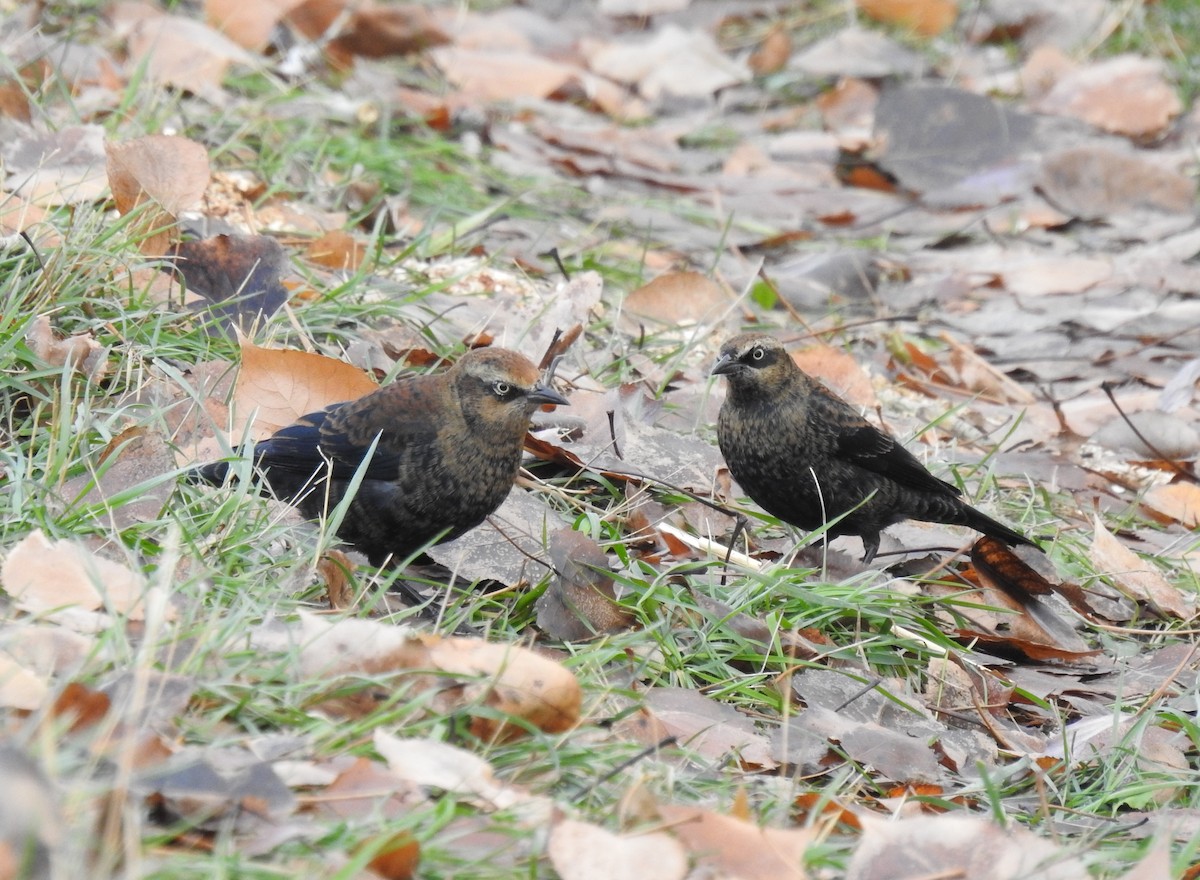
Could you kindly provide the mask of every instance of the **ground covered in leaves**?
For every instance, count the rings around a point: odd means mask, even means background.
[[[789,3],[662,0],[416,6],[335,0],[0,5],[0,401],[0,725],[0,877],[918,878],[1160,878],[1200,876],[1198,604],[1200,289],[1194,58],[1200,18],[1188,0],[1145,6],[1098,1]],[[572,406],[537,414],[519,487],[482,528],[383,571],[338,544],[334,522],[310,523],[248,484],[197,488],[180,479],[192,464],[228,456],[249,476],[237,447],[316,409],[494,342],[550,365]],[[750,326],[772,328],[800,363],[893,433],[982,509],[1040,542],[1017,552],[950,527],[908,522],[891,528],[870,567],[857,540],[796,534],[748,503],[723,467],[712,429],[724,390],[707,376],[721,339]]]

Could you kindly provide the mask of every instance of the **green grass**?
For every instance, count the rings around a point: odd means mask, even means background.
[[[64,246],[44,253],[45,267],[17,243],[0,252],[0,554],[39,527],[53,538],[78,540],[132,566],[169,594],[180,618],[169,628],[117,623],[97,631],[87,657],[69,678],[95,688],[126,674],[143,683],[153,705],[171,675],[181,677],[192,694],[163,726],[173,745],[238,751],[266,736],[295,736],[296,758],[321,762],[376,756],[374,730],[454,742],[489,760],[500,780],[553,799],[565,810],[617,829],[625,796],[638,789],[663,802],[702,803],[725,812],[743,792],[756,819],[777,824],[818,823],[795,804],[801,793],[884,812],[892,785],[844,751],[820,769],[758,772],[681,743],[651,753],[617,727],[632,718],[650,687],[680,687],[698,691],[770,729],[804,708],[790,688],[794,675],[836,669],[857,689],[878,677],[885,700],[902,711],[924,688],[929,661],[945,650],[973,653],[949,636],[943,618],[977,611],[969,598],[934,601],[875,571],[838,580],[819,565],[768,563],[760,570],[648,561],[629,548],[613,513],[626,503],[626,488],[599,476],[536,469],[553,487],[589,490],[568,503],[548,491],[546,499],[611,548],[622,600],[637,622],[631,630],[583,644],[548,645],[583,683],[585,716],[578,730],[503,743],[473,740],[460,717],[431,711],[431,698],[384,677],[361,676],[338,684],[340,694],[373,699],[369,712],[351,720],[320,711],[331,683],[298,676],[295,649],[261,650],[249,638],[263,626],[324,608],[323,582],[312,563],[336,538],[241,485],[218,490],[180,485],[157,517],[119,528],[104,504],[83,508],[64,493],[67,480],[92,472],[105,445],[141,415],[123,401],[159,374],[176,375],[209,359],[238,357],[233,341],[200,333],[189,314],[156,301],[128,225],[97,206],[60,210]],[[601,268],[609,285],[608,312],[589,326],[581,344],[592,377],[610,387],[636,379],[638,357],[650,356],[669,373],[698,356],[699,340],[666,333],[630,340],[611,321],[617,295],[645,280],[646,268],[633,257],[617,261],[611,241],[655,247],[654,232],[595,218],[596,201],[574,187],[509,177],[458,143],[411,122],[379,122],[286,112],[319,82],[296,87],[254,74],[230,82],[239,100],[218,112],[184,97],[156,97],[132,86],[120,111],[105,122],[112,137],[132,137],[183,119],[182,132],[210,144],[217,169],[249,169],[269,185],[266,195],[349,212],[348,227],[376,237],[371,263],[358,273],[334,279],[296,259],[294,267],[323,294],[272,317],[260,335],[278,345],[297,345],[302,337],[335,356],[365,327],[415,319],[435,348],[451,355],[460,345],[422,304],[440,286],[414,273],[403,282],[378,280],[413,257],[435,259],[467,253],[493,214],[565,226],[578,235],[560,243],[571,270]],[[315,832],[251,857],[239,845],[249,819],[228,808],[212,821],[149,810],[141,794],[119,784],[135,773],[128,731],[115,734],[125,749],[101,756],[97,746],[106,727],[68,736],[61,719],[6,710],[0,713],[8,739],[37,756],[61,796],[67,876],[232,877],[357,876],[360,844],[409,829],[423,843],[422,877],[552,877],[538,835],[515,809],[486,814],[468,797],[452,793],[411,803],[398,818],[314,819]],[[917,798],[937,807],[994,816],[1090,853],[1097,877],[1118,877],[1150,845],[1122,826],[1122,813],[1156,805],[1195,810],[1200,794],[1194,768],[1200,737],[1193,711],[1160,695],[1106,754],[1046,773],[1020,755],[1007,755],[978,774],[949,775],[947,791]],[[519,593],[456,589],[440,621],[441,630],[472,627],[498,643],[529,644],[543,576]],[[1008,521],[1048,533],[1073,500],[1040,487],[1027,493],[991,491],[1000,474],[989,461],[955,476]],[[98,384],[37,359],[24,338],[38,315],[49,315],[60,334],[89,334],[110,350],[108,375]],[[1172,62],[1185,57],[1196,32],[1195,12],[1184,0],[1145,7],[1146,20],[1112,49],[1158,47]],[[427,223],[422,235],[393,247],[375,214],[378,201],[356,206],[348,189],[359,176],[406,200]],[[1057,571],[1085,582],[1100,576],[1079,530],[1057,534],[1050,545]],[[858,838],[845,830],[827,833],[808,853],[808,869],[827,877],[842,873]],[[1187,766],[1147,765],[1138,750],[1151,728],[1179,732]],[[461,850],[460,838],[475,819],[516,843],[516,854],[494,859]],[[1110,654],[1128,654],[1184,638],[1165,627],[1160,637],[1089,633]],[[822,636],[820,657],[797,657],[780,637],[803,628]],[[1186,592],[1198,590],[1196,574],[1177,562],[1156,560]],[[1151,527],[1132,504],[1107,518],[1110,528]],[[1066,833],[1050,819],[1082,816],[1113,822]],[[65,92],[52,91],[54,114],[78,115]],[[766,626],[766,643],[747,636],[738,614]],[[359,583],[381,591],[390,577],[359,569]],[[1198,858],[1195,840],[1175,852],[1176,869]],[[759,537],[786,534],[778,522],[753,519]],[[694,210],[685,218],[706,230],[722,228],[713,217]],[[51,25],[67,28],[63,4],[50,4]],[[701,600],[724,602],[732,611],[723,619]],[[1035,707],[1049,713],[1070,711],[1052,700]],[[669,508],[682,500],[665,490],[656,497]],[[108,505],[136,500],[137,487]],[[380,610],[371,598],[357,614]],[[719,126],[700,138],[725,138]]]

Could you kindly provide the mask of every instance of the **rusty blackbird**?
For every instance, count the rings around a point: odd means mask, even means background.
[[[517,352],[496,348],[468,351],[448,371],[404,378],[362,397],[306,415],[254,447],[254,461],[266,488],[311,519],[325,515],[343,500],[358,469],[363,468],[361,484],[346,510],[337,535],[364,553],[374,565],[406,557],[430,542],[454,539],[479,524],[505,500],[518,474],[524,437],[532,414],[540,404],[568,404],[567,399],[542,382],[536,366]],[[230,470],[227,462],[212,462],[189,473],[193,482],[222,483]]]
[[[723,345],[711,373],[727,377],[729,389],[718,418],[718,444],[734,478],[756,503],[777,518],[809,531],[835,520],[826,536],[860,535],[865,549],[863,561],[869,564],[878,550],[881,530],[904,519],[964,525],[1009,544],[1037,544],[965,503],[956,487],[937,478],[889,434],[871,425],[850,405],[798,367],[779,341],[767,334],[750,332],[733,337]]]

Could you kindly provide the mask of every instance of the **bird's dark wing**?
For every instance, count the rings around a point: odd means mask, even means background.
[[[917,490],[956,495],[962,494],[956,487],[935,477],[906,449],[892,437],[864,421],[842,425],[837,436],[836,454],[843,459],[863,468],[880,474],[903,486]]]
[[[355,400],[331,406],[321,411],[305,415],[292,425],[284,428],[256,447],[256,459],[260,466],[310,474],[318,468],[331,467],[333,479],[351,479],[362,464],[376,438],[380,438],[363,479],[395,480],[403,451],[409,448],[434,443],[440,420],[437,416],[436,396],[423,380],[435,377],[414,377]]]

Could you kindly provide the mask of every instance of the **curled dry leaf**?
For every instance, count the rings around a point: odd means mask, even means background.
[[[481,701],[505,714],[526,720],[545,732],[556,733],[571,729],[578,721],[582,699],[579,683],[573,674],[557,663],[520,647],[459,638],[443,639],[426,635],[421,641],[428,647],[429,657],[435,668],[453,674],[478,677],[478,681],[466,686],[461,698],[468,703]],[[479,717],[472,724],[472,731],[482,738],[520,734],[520,728],[489,718]]]
[[[260,51],[267,47],[274,29],[285,15],[295,7],[299,6],[305,0],[260,0],[250,3],[239,0],[205,0],[205,15],[209,24],[244,48],[253,51]]]
[[[774,73],[782,69],[785,65],[792,52],[793,44],[788,32],[781,24],[776,24],[768,32],[760,44],[748,58],[747,63],[751,71],[758,76]]]
[[[174,235],[174,225],[181,212],[199,206],[210,179],[211,174],[206,147],[184,137],[152,135],[119,144],[106,144],[108,182],[118,211],[124,216],[147,203],[153,203],[139,218],[133,234],[140,236],[139,248],[143,254],[157,256],[165,254]]]
[[[1128,213],[1155,211],[1171,214],[1189,214],[1193,211],[1196,188],[1193,180],[1142,155],[1119,152],[1103,146],[1079,146],[1046,155],[1041,162],[1039,187],[1054,207],[1086,219],[1106,219]],[[1071,261],[1086,267],[1089,258],[1077,257]],[[1083,289],[1074,285],[1063,289]]]
[[[51,366],[62,367],[79,372],[94,382],[103,378],[108,369],[107,355],[109,351],[88,334],[77,334],[61,340],[54,331],[49,316],[42,315],[37,318],[26,332],[26,343],[37,357]]]
[[[589,639],[601,634],[622,631],[630,627],[634,615],[616,604],[613,580],[608,574],[608,559],[602,548],[588,536],[572,529],[559,529],[550,536],[550,552],[556,574],[537,604],[537,625],[554,637],[566,640]]]
[[[496,718],[495,713],[512,716],[549,733],[566,731],[577,723],[583,698],[576,676],[559,664],[523,648],[466,638],[442,638],[432,635],[417,635],[397,627],[371,621],[349,619],[331,623],[312,615],[302,615],[298,638],[304,646],[301,653],[302,675],[329,676],[363,673],[414,672],[403,684],[418,689],[438,688],[438,708],[447,712],[461,711],[480,702],[493,710],[488,717],[473,718],[472,731],[482,738],[519,736],[524,729]],[[336,711],[352,713],[360,710],[357,704],[342,702],[325,704]],[[446,675],[461,678],[458,687],[447,687]]]
[[[972,348],[960,342],[947,333],[942,333],[940,339],[950,347],[950,366],[957,375],[960,383],[969,390],[981,393],[999,401],[1023,404],[1032,404],[1036,402],[1034,395],[984,359]]]

